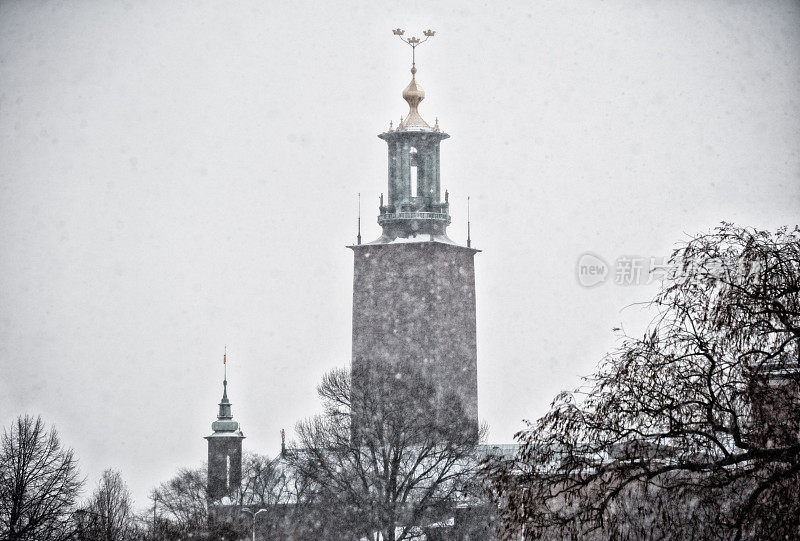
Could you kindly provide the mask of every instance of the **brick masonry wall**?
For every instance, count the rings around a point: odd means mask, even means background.
[[[353,327],[353,348],[352,353],[353,373],[358,374],[362,368],[390,373],[406,362],[411,362],[433,381],[440,396],[452,391],[459,397],[468,416],[478,425],[474,257],[477,250],[434,242],[354,246]],[[354,378],[354,386],[363,384]]]
[[[242,471],[242,438],[235,436],[231,437],[208,437],[208,495],[214,501],[230,495],[238,489],[241,483]],[[230,470],[228,470],[228,456],[230,460]],[[229,475],[229,479],[225,478]]]

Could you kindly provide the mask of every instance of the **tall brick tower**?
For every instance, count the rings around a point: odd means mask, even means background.
[[[388,186],[386,204],[381,193],[378,221],[384,231],[378,240],[365,244],[359,243],[350,247],[354,253],[352,368],[354,389],[367,384],[377,374],[392,374],[402,378],[403,367],[408,363],[431,380],[442,401],[458,397],[477,437],[478,424],[474,257],[478,250],[460,245],[448,238],[445,230],[450,223],[448,192],[444,192],[443,202],[440,178],[440,142],[450,136],[441,131],[437,121],[432,128],[420,115],[417,107],[426,95],[415,79],[417,68],[412,64],[412,80],[401,94],[409,106],[408,115],[398,126],[378,135],[388,145]],[[411,39],[403,39],[414,47],[421,42]],[[357,410],[354,419],[354,428],[359,423]],[[426,39],[434,33],[426,31]]]
[[[208,442],[208,499],[216,502],[226,498],[233,499],[240,488],[242,473],[242,441],[244,437],[237,422],[233,420],[230,401],[227,396],[226,355],[224,356],[225,372],[223,383],[223,394],[219,407],[217,420],[212,423],[213,433],[205,438]]]

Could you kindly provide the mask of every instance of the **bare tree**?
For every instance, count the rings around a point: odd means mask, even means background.
[[[156,505],[156,515],[153,534],[159,539],[184,539],[188,537],[204,539],[239,539],[245,536],[234,508],[226,509],[226,516],[217,517],[211,512],[210,505],[214,503],[209,499],[207,490],[208,484],[206,467],[198,468],[181,468],[173,478],[154,489],[151,496]],[[241,507],[241,502],[236,502],[236,508]]]
[[[54,427],[48,431],[41,417],[19,416],[9,431],[4,429],[0,451],[0,537],[12,541],[22,540],[55,541],[69,538],[72,533],[71,517],[77,495],[83,482],[78,477],[77,463],[72,450],[63,447]]]
[[[85,530],[88,538],[98,541],[122,541],[128,539],[134,534],[135,516],[132,509],[132,502],[130,493],[120,473],[111,469],[106,469],[103,473],[87,507],[87,523]]]
[[[325,376],[318,390],[325,406],[325,414],[297,425],[299,441],[288,459],[296,474],[307,481],[307,489],[300,501],[308,511],[306,526],[321,538],[358,538],[380,534],[385,541],[408,539],[421,533],[420,527],[452,516],[453,508],[475,473],[477,430],[472,430],[456,396],[443,397],[450,408],[448,415],[437,417],[436,392],[430,382],[408,366],[396,373],[377,375],[367,388],[353,389],[348,370],[336,370]],[[356,407],[361,421],[355,429],[352,420]]]
[[[157,539],[183,539],[189,536],[196,538],[218,538],[223,536],[233,540],[243,534],[243,524],[247,522],[240,512],[243,507],[256,511],[262,509],[267,511],[259,514],[257,528],[263,537],[272,538],[286,522],[285,514],[294,510],[295,506],[285,504],[297,501],[290,487],[294,480],[284,475],[275,461],[258,454],[245,454],[243,461],[243,485],[237,493],[237,500],[227,507],[219,509],[219,517],[214,514],[215,502],[209,501],[207,489],[207,468],[183,468],[171,479],[153,490],[151,497],[154,501],[156,509],[149,519],[148,528]]]
[[[671,259],[673,270],[652,303],[658,315],[642,338],[623,337],[620,347],[609,355],[582,389],[556,397],[548,414],[516,436],[523,445],[515,461],[488,463],[485,470],[508,537],[553,536],[583,538],[797,538],[800,534],[800,409],[798,405],[800,338],[800,230],[781,229],[773,234],[724,224],[711,233],[697,236],[675,249]]]
[[[158,512],[168,522],[172,529],[183,535],[200,533],[206,529],[208,518],[207,476],[206,469],[201,467],[193,469],[183,468],[170,480],[163,483],[153,491],[153,498],[156,503]]]
[[[293,474],[282,457],[271,459],[262,455],[247,453],[244,458],[243,473],[243,485],[241,493],[241,505],[252,513],[258,513],[257,517],[253,518],[259,539],[283,539],[291,535],[304,512],[302,508],[304,494],[303,479]]]

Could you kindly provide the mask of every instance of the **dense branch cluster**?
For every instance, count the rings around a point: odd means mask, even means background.
[[[91,497],[86,508],[79,511],[78,538],[95,541],[122,541],[133,540],[139,532],[136,529],[136,518],[134,514],[132,497],[120,473],[111,469],[107,469],[103,473],[94,492]]]
[[[69,539],[73,532],[72,513],[81,481],[78,477],[77,463],[72,450],[63,447],[54,428],[48,430],[40,417],[35,418],[26,415],[18,418],[10,430],[4,430],[0,444],[0,538],[12,541],[34,540],[41,541],[57,541]]]
[[[290,456],[291,467],[307,484],[303,498],[315,513],[312,525],[321,529],[315,533],[323,538],[359,538],[380,532],[384,540],[408,539],[420,533],[419,526],[434,523],[445,518],[459,499],[464,499],[475,472],[478,427],[471,427],[457,397],[442,397],[450,407],[442,419],[442,406],[433,403],[438,399],[431,382],[409,366],[392,373],[374,377],[366,387],[353,389],[349,371],[337,369],[326,376],[318,389],[325,405],[325,414],[298,424],[299,446]],[[353,424],[354,412],[361,421]]]
[[[675,250],[671,258],[672,272],[651,304],[658,314],[643,338],[625,337],[617,350],[606,356],[599,370],[578,391],[558,394],[549,413],[516,436],[523,445],[514,462],[493,461],[486,468],[494,498],[504,519],[505,535],[576,537],[663,538],[797,537],[800,533],[800,505],[796,496],[800,485],[800,412],[798,408],[800,336],[800,231],[783,229],[774,234],[724,224],[710,234],[697,236]]]

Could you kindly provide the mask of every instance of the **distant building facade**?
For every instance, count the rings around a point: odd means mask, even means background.
[[[793,445],[800,442],[800,385],[797,380],[800,369],[796,360],[767,362],[755,371],[750,386],[751,414],[750,425],[751,437],[760,445],[770,448]]]

